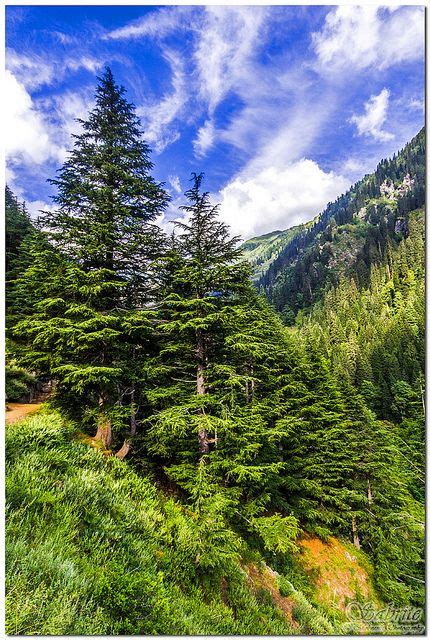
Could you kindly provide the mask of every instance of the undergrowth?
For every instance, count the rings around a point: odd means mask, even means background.
[[[258,556],[228,530],[211,537],[210,546],[202,547],[197,516],[174,499],[159,492],[151,482],[114,457],[107,458],[76,438],[77,428],[63,420],[59,413],[46,409],[37,415],[9,426],[6,435],[7,459],[7,527],[6,538],[7,572],[6,629],[8,634],[18,635],[211,634],[257,634],[280,635],[340,632],[300,589],[291,588],[293,621],[286,616],[267,593],[263,596],[252,586],[246,567],[246,558]],[[303,572],[294,571],[292,564],[289,579],[299,578],[299,587],[309,594]],[[285,579],[280,575],[278,586],[285,588]]]

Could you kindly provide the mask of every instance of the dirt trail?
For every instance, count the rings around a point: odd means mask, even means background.
[[[24,403],[8,403],[6,411],[5,420],[6,424],[12,424],[25,417],[30,414],[34,413],[40,409],[43,403],[22,404]]]

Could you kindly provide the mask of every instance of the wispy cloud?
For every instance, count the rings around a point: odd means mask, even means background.
[[[151,100],[147,104],[139,106],[137,112],[142,121],[145,132],[145,138],[149,143],[154,145],[155,151],[159,153],[165,149],[168,145],[179,139],[180,135],[179,129],[171,126],[183,112],[188,99],[186,77],[184,63],[181,57],[174,51],[164,48],[163,55],[170,65],[172,76],[171,81],[172,87],[172,91],[164,96],[159,101]]]
[[[30,55],[20,54],[11,48],[6,48],[6,67],[27,89],[32,90],[44,85],[49,84],[55,79],[55,69],[53,65],[40,56],[34,54]]]
[[[231,92],[248,96],[256,90],[256,63],[259,47],[263,45],[262,30],[271,10],[264,7],[241,7],[208,6],[204,7],[186,7],[162,8],[145,15],[140,19],[105,34],[104,39],[111,40],[139,38],[157,39],[163,52],[166,46],[163,41],[173,33],[182,31],[192,36],[192,66],[179,76],[177,61],[170,65],[176,69],[172,79],[173,92],[159,103],[159,107],[146,128],[146,133],[161,149],[178,137],[174,134],[161,136],[164,141],[158,142],[161,133],[177,115],[184,100],[181,82],[186,74],[188,97],[193,96],[193,104],[198,112],[206,111],[207,120],[198,132],[193,144],[197,156],[202,157],[211,147],[215,140],[214,132],[216,128],[214,117],[217,107]],[[145,108],[140,113],[145,117]]]
[[[411,99],[408,103],[408,107],[413,110],[417,110],[423,113],[425,112],[425,104],[424,99]]]
[[[75,56],[62,55],[57,57],[51,56],[41,56],[33,53],[30,55],[18,53],[12,48],[8,48],[6,52],[6,68],[13,73],[16,78],[30,91],[36,90],[45,85],[51,85],[59,83],[66,76],[68,72],[76,72],[82,69],[94,73],[103,67],[103,60],[89,55]]]
[[[181,194],[182,192],[182,187],[178,176],[176,175],[172,175],[168,177],[168,180],[171,186],[176,194]]]
[[[51,31],[50,34],[62,44],[64,45],[73,44],[79,41],[78,40],[75,36],[74,36],[64,33],[60,31]]]
[[[194,139],[193,144],[195,155],[199,158],[203,157],[206,153],[212,146],[214,142],[215,138],[215,127],[213,122],[210,118],[204,122],[203,126],[198,129],[196,138]]]
[[[207,102],[209,115],[213,114],[217,106],[231,90],[242,91],[242,83],[251,77],[260,42],[259,35],[269,10],[264,7],[238,7],[212,6],[208,5],[206,9],[202,21],[198,27],[198,35],[194,55],[200,82],[200,97]]]
[[[190,15],[193,7],[181,6],[169,8],[165,7],[149,13],[138,19],[119,28],[109,31],[101,37],[105,40],[120,40],[145,37],[162,38],[181,27],[185,25],[186,17]]]
[[[394,138],[393,134],[382,129],[382,127],[386,120],[389,103],[390,92],[386,87],[377,95],[372,95],[368,101],[364,106],[364,114],[360,115],[354,115],[350,118],[350,122],[355,124],[359,135],[370,136],[379,141],[386,141]]]

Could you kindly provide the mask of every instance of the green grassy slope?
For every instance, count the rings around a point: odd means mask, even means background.
[[[312,225],[313,221],[308,223],[299,225],[281,231],[277,230],[267,234],[249,239],[242,244],[242,249],[245,257],[251,265],[253,269],[253,280],[258,281],[262,275],[266,273],[272,263],[289,243],[292,239]]]
[[[280,576],[266,567],[258,553],[250,551],[243,540],[232,546],[233,532],[222,530],[215,521],[205,530],[195,514],[157,490],[149,480],[136,474],[127,464],[113,457],[106,457],[76,439],[73,427],[64,422],[59,414],[46,409],[42,413],[8,427],[6,435],[7,455],[7,633],[15,635],[104,634],[256,634],[285,635],[296,633],[348,632],[352,629],[342,612],[327,610],[292,584],[295,573]]]

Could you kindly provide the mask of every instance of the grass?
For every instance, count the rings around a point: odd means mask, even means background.
[[[319,603],[313,577],[299,567],[301,554],[296,557],[285,575],[280,575],[265,565],[261,556],[230,530],[222,530],[213,522],[206,540],[196,514],[156,489],[149,479],[136,473],[128,464],[91,447],[76,427],[64,421],[58,412],[43,408],[38,414],[6,427],[7,468],[6,473],[7,510],[6,550],[6,633],[13,635],[285,635],[309,633],[345,633],[337,615],[327,616],[326,603]]]
[[[7,428],[7,532],[6,537],[7,571],[6,628],[8,634],[18,635],[139,634],[290,634],[291,626],[282,613],[270,599],[261,603],[248,585],[246,573],[235,558],[224,553],[222,564],[212,574],[199,565],[198,537],[193,520],[175,501],[159,495],[153,485],[114,457],[108,458],[74,438],[75,429],[63,421],[59,414],[46,411]]]

